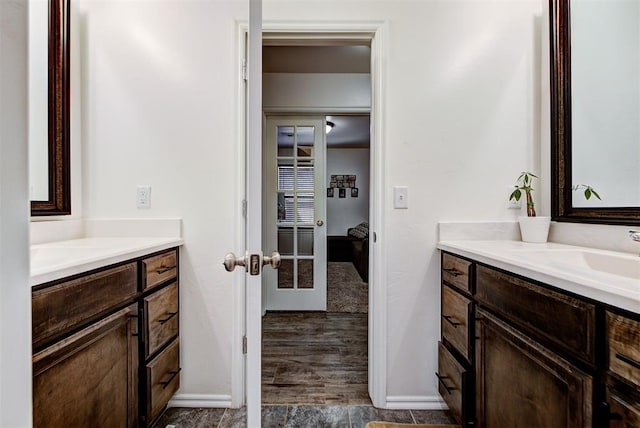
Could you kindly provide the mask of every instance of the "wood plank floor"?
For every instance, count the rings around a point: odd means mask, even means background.
[[[367,314],[356,313],[292,312],[268,312],[263,318],[262,367],[262,403],[266,405],[321,405],[338,404],[342,405],[371,404],[367,388]]]

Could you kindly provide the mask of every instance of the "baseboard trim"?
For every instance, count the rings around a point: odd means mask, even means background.
[[[168,407],[180,407],[195,408],[199,407],[208,408],[232,408],[232,400],[231,395],[218,395],[196,394],[177,394],[168,402]]]
[[[391,409],[405,409],[428,410],[449,410],[446,404],[440,396],[387,396],[386,401],[386,408]]]

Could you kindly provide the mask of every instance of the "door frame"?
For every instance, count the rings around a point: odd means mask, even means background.
[[[382,61],[387,32],[387,21],[332,22],[328,21],[306,22],[281,22],[262,20],[263,36],[264,40],[299,41],[304,41],[310,45],[332,41],[339,42],[361,40],[371,44],[371,107],[368,112],[371,118],[370,162],[370,197],[369,216],[371,236],[370,257],[368,333],[368,389],[373,405],[379,408],[387,408],[387,304],[386,275],[386,238],[384,218],[384,209],[386,198],[385,186],[384,141],[383,137],[385,120],[383,75],[385,68]],[[242,350],[242,339],[245,329],[245,298],[243,284],[234,284],[234,315],[232,323],[232,345],[231,401],[233,407],[240,407],[245,401],[245,359]],[[238,106],[237,173],[236,177],[237,188],[243,188],[246,151],[244,145],[246,134],[244,117],[247,106],[244,79],[238,79]],[[238,22],[236,26],[238,75],[242,75],[243,62],[246,57],[246,37],[248,30],[248,22]],[[239,248],[244,248],[244,222],[239,222],[241,230],[236,231]],[[356,111],[328,107],[326,111],[351,113]],[[314,113],[308,110],[297,113]],[[237,203],[241,206],[244,196]]]

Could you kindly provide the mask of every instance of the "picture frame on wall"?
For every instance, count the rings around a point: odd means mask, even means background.
[[[352,188],[351,189],[351,197],[353,198],[357,198],[358,196],[358,188],[354,187]]]
[[[328,188],[327,189],[327,197],[329,198],[333,198],[334,196],[334,188],[332,187]]]
[[[346,198],[346,188],[340,188],[338,189],[339,191],[339,198]]]

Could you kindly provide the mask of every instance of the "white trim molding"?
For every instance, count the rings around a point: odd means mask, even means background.
[[[168,407],[203,408],[233,408],[231,395],[220,395],[198,394],[177,394],[168,402]]]
[[[387,404],[386,409],[404,409],[427,410],[448,410],[448,407],[444,401],[440,396],[387,396],[386,399]]]

